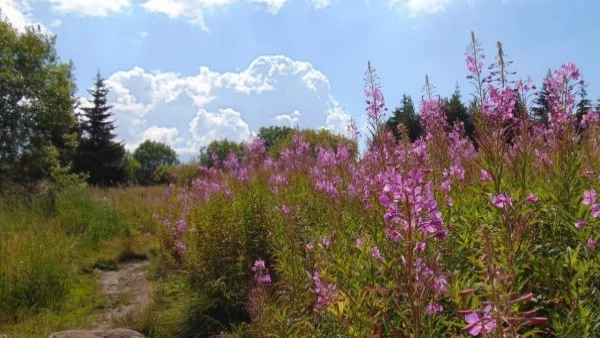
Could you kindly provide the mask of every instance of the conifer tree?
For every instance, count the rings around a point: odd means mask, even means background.
[[[471,138],[473,138],[473,136],[475,129],[473,118],[466,106],[462,103],[460,90],[457,84],[453,94],[450,99],[446,99],[446,103],[447,104],[443,105],[445,114],[448,122],[450,126],[454,126],[457,120],[458,121],[462,122],[465,130],[465,134]]]
[[[116,136],[113,132],[115,128],[111,110],[112,106],[107,105],[107,97],[109,89],[99,72],[98,73],[95,80],[94,87],[88,91],[92,97],[92,106],[82,108],[81,133],[79,144],[76,169],[80,172],[87,173],[89,176],[88,183],[95,185],[113,185],[119,183],[124,177],[123,159],[125,154],[125,150],[123,144],[114,140]]]
[[[386,122],[388,128],[394,135],[397,140],[402,137],[403,133],[407,133],[408,139],[413,143],[422,133],[422,127],[420,123],[420,119],[416,111],[412,100],[410,96],[405,93],[402,98],[401,105],[394,110],[391,117]]]
[[[537,93],[537,97],[534,101],[534,107],[532,108],[533,114],[533,118],[543,124],[547,124],[548,122],[549,104],[547,99],[548,93],[546,82],[544,80],[541,90]],[[551,72],[549,68],[545,79],[551,78]]]

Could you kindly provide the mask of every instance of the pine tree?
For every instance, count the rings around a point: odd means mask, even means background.
[[[391,130],[396,139],[402,138],[403,131],[407,134],[409,141],[414,142],[422,133],[422,127],[420,123],[420,119],[416,111],[412,100],[409,95],[404,94],[402,98],[401,105],[394,110],[391,117],[387,120],[386,124],[389,130]]]
[[[588,97],[586,87],[587,89],[587,85],[582,81],[579,93],[579,100],[576,106],[576,116],[578,124],[582,120],[583,116],[591,110],[593,109],[593,104],[591,100]]]
[[[461,98],[461,92],[457,84],[455,90],[450,100],[446,100],[446,104],[444,106],[444,112],[446,116],[448,122],[450,126],[454,126],[457,120],[458,121],[462,122],[465,130],[465,135],[472,138],[475,131],[475,125],[474,127],[473,117],[470,113],[466,106],[462,103]]]
[[[547,99],[548,93],[546,82],[545,80],[539,93],[537,93],[537,97],[534,101],[534,107],[532,108],[534,120],[538,121],[543,124],[548,124],[548,116],[550,109],[549,104]],[[549,69],[545,78],[546,80],[552,76],[550,69]]]
[[[102,186],[118,184],[124,177],[125,173],[123,165],[123,160],[125,153],[124,144],[114,141],[116,136],[113,132],[115,128],[114,121],[111,119],[113,115],[111,111],[112,106],[107,105],[107,97],[109,89],[98,71],[95,81],[94,87],[88,91],[92,97],[92,106],[82,108],[81,135],[78,152],[76,169],[80,172],[89,173],[88,183]]]

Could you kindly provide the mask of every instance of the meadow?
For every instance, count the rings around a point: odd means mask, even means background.
[[[397,140],[383,123],[385,99],[371,67],[367,72],[366,98],[369,129],[362,136],[368,141],[365,151],[358,152],[358,127],[349,125],[351,139],[308,130],[296,131],[268,149],[261,138],[248,141],[240,153],[212,157],[211,165],[191,164],[175,166],[168,187],[99,189],[82,186],[61,187],[34,196],[18,193],[4,196],[0,204],[0,332],[15,336],[44,336],[60,329],[90,326],[94,316],[108,306],[94,284],[96,269],[110,269],[130,259],[151,259],[152,303],[138,316],[120,324],[153,337],[600,337],[600,247],[600,203],[596,194],[600,172],[600,119],[593,109],[578,115],[576,95],[581,85],[578,68],[570,62],[551,73],[545,81],[547,116],[533,115],[531,98],[536,91],[530,81],[512,81],[502,62],[485,75],[482,52],[474,41],[467,52],[467,67],[474,86],[474,133],[468,136],[461,121],[448,121],[443,103],[427,87],[419,111],[424,134],[412,142],[404,131]]]

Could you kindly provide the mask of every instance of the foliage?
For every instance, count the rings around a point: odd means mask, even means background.
[[[88,182],[93,185],[114,185],[123,180],[125,173],[123,166],[123,158],[125,155],[125,150],[123,144],[114,141],[116,135],[113,133],[114,127],[114,121],[110,118],[114,115],[109,111],[112,107],[107,104],[107,96],[110,91],[100,73],[98,73],[95,79],[94,87],[88,91],[92,96],[92,106],[80,108],[83,112],[83,117],[80,122],[80,128],[82,132],[80,136],[75,165],[75,169],[79,172],[88,174]]]
[[[176,152],[171,147],[166,144],[149,140],[147,140],[140,144],[133,154],[133,158],[136,160],[140,167],[137,171],[137,180],[139,184],[145,185],[155,183],[160,183],[153,180],[155,171],[161,166],[177,164],[178,158]]]
[[[227,157],[230,153],[234,153],[237,156],[241,156],[243,148],[241,144],[226,139],[224,140],[218,140],[212,141],[208,146],[201,148],[199,160],[202,165],[209,167],[216,165],[220,165]]]
[[[74,131],[76,122],[73,109],[74,101],[73,94],[76,89],[72,74],[72,64],[60,62],[55,50],[55,38],[29,27],[24,33],[19,33],[7,22],[0,20],[0,189],[9,181],[28,186],[50,177],[52,171],[59,167],[67,165],[77,144]]]
[[[422,135],[422,129],[419,116],[416,112],[413,102],[410,96],[404,94],[401,102],[401,106],[396,108],[392,113],[392,115],[386,122],[388,129],[393,133],[395,138],[398,139],[402,137],[402,135],[406,135],[411,142],[415,141]]]
[[[171,185],[165,192],[167,199],[160,213],[161,260],[185,271],[190,292],[207,296],[212,306],[198,309],[209,324],[195,332],[208,335],[236,326],[229,336],[287,336],[400,337],[479,336],[489,337],[572,336],[594,337],[600,335],[600,306],[594,301],[599,291],[600,256],[598,252],[600,206],[597,196],[600,155],[600,120],[594,111],[585,112],[578,122],[576,97],[581,85],[578,67],[569,62],[553,72],[546,81],[548,121],[545,125],[532,117],[528,100],[534,87],[529,81],[514,81],[501,44],[489,75],[483,74],[484,54],[473,34],[467,57],[469,76],[475,86],[472,121],[457,92],[448,103],[433,96],[431,83],[419,110],[423,134],[412,143],[405,137],[397,141],[380,121],[384,101],[370,64],[368,70],[367,107],[371,129],[368,150],[358,158],[352,150],[353,143],[333,135],[312,131],[297,132],[266,152],[264,141],[259,139],[244,145],[243,154],[235,153],[211,168],[200,166],[198,174],[188,185]],[[474,121],[477,129],[468,136],[465,122]]]
[[[270,126],[268,127],[261,127],[259,130],[258,137],[264,140],[267,151],[271,149],[273,146],[293,133],[294,129],[284,126]]]

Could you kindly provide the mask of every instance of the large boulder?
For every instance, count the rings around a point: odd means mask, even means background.
[[[51,335],[49,338],[144,338],[146,337],[138,332],[126,329],[113,329],[111,330],[76,330],[59,332]]]

